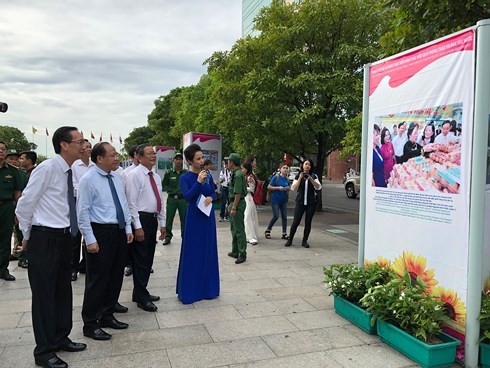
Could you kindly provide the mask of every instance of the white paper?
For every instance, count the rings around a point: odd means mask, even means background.
[[[197,206],[203,213],[209,217],[213,206],[212,207],[212,203],[211,203],[207,205],[205,203],[206,197],[202,195],[200,195],[197,201]]]

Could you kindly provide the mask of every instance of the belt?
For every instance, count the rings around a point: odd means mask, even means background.
[[[119,229],[119,224],[105,224],[95,223],[91,223],[91,226],[93,226],[105,228],[115,229]]]
[[[0,206],[2,206],[13,203],[13,201],[11,200],[0,200]]]
[[[140,216],[154,217],[154,218],[158,217],[158,213],[156,212],[153,213],[140,211],[141,212],[138,212]]]
[[[168,198],[179,199],[183,199],[183,195],[181,194],[173,194],[168,196],[170,197]]]
[[[70,232],[70,227],[62,228],[53,228],[45,226],[32,225],[32,230],[36,230],[42,232],[48,232],[65,234],[69,234]]]

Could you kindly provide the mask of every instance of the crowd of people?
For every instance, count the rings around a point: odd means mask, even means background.
[[[158,237],[167,246],[173,239],[172,226],[175,215],[179,212],[182,242],[176,285],[177,298],[184,304],[219,297],[220,291],[216,222],[212,204],[217,198],[217,185],[209,171],[201,148],[195,143],[173,157],[173,168],[162,178],[152,170],[156,162],[156,154],[152,146],[143,144],[131,148],[132,165],[122,170],[116,150],[109,142],[100,142],[92,146],[75,127],[64,126],[56,130],[52,138],[55,156],[36,165],[36,152],[9,152],[5,143],[0,141],[0,174],[2,178],[0,194],[0,278],[10,282],[16,279],[7,269],[12,256],[18,258],[19,266],[27,269],[32,296],[32,322],[35,340],[34,358],[36,365],[47,367],[68,367],[55,353],[60,350],[74,352],[86,350],[87,344],[71,341],[73,297],[71,283],[77,280],[79,273],[86,273],[82,313],[84,336],[96,340],[109,340],[112,336],[105,329],[127,329],[129,325],[117,319],[114,314],[127,312],[128,308],[118,302],[124,274],[133,276],[132,301],[143,311],[155,313],[160,296],[150,294],[148,287]],[[259,183],[254,171],[256,160],[252,155],[243,164],[239,154],[231,153],[225,158],[226,166],[220,173],[221,200],[220,221],[229,221],[232,238],[230,255],[237,265],[247,261],[247,244],[257,245],[259,227],[254,195]],[[288,165],[282,165],[279,174],[273,176],[268,186],[272,194],[273,216],[265,232],[265,238],[270,240],[272,228],[281,213],[282,219],[282,239],[286,240],[285,247],[291,246],[298,226],[306,213],[302,247],[309,248],[308,239],[316,206],[316,191],[321,190],[321,182],[314,173],[312,160],[306,159],[291,185],[287,179]],[[290,189],[298,192],[292,226],[287,234],[287,202]],[[15,239],[13,251],[10,255],[12,231]],[[167,191],[167,201],[163,201],[163,191]],[[184,158],[189,169],[182,168]]]

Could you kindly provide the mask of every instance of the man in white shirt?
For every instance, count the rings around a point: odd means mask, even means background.
[[[159,175],[151,171],[156,162],[156,153],[150,145],[142,144],[136,148],[137,158],[140,164],[130,172],[126,179],[126,193],[131,214],[134,233],[134,241],[130,248],[132,257],[133,277],[134,285],[132,299],[138,307],[146,311],[153,312],[157,311],[157,307],[152,303],[161,297],[152,295],[148,292],[147,287],[153,261],[157,239],[156,234],[160,222],[160,241],[165,238],[166,230],[165,225],[166,221],[164,207],[162,203],[162,187]]]
[[[435,138],[434,143],[439,144],[448,143],[449,141],[457,139],[453,132],[450,132],[451,126],[451,124],[449,120],[447,120],[443,122],[442,128],[442,132]]]
[[[229,200],[228,195],[229,195],[228,188],[231,176],[231,173],[226,166],[227,165],[226,160],[225,162],[219,176],[221,185],[221,201],[220,214],[220,218],[219,222],[227,221],[228,217],[228,213],[227,208],[229,204]]]
[[[78,228],[73,190],[71,165],[79,158],[83,151],[84,139],[76,127],[60,127],[53,135],[53,144],[56,155],[38,165],[31,175],[27,186],[24,190],[16,209],[16,213],[23,236],[22,250],[28,248],[27,257],[29,263],[28,274],[32,295],[32,323],[36,346],[34,350],[35,364],[40,366],[64,368],[69,366],[55,354],[59,350],[74,352],[84,350],[87,344],[73,342],[68,337],[72,328],[72,312],[73,302],[70,275],[71,248],[72,236],[76,235]]]
[[[91,143],[86,138],[83,146],[84,150],[80,159],[76,160],[72,165],[73,184],[75,199],[78,195],[78,186],[81,178],[91,169],[96,165],[90,160],[92,149]],[[85,273],[85,253],[82,254],[82,260],[80,261],[82,238],[80,231],[79,230],[73,241],[73,248],[72,267],[71,280],[76,281],[78,276],[78,272]]]
[[[406,128],[406,122],[403,122],[398,125],[398,133],[397,135],[393,137],[392,142],[393,145],[397,163],[402,163],[403,161],[404,150],[404,146],[408,139],[407,135],[405,134]]]

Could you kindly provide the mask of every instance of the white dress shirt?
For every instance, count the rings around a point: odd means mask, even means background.
[[[44,161],[35,168],[32,172],[29,181],[18,202],[15,213],[19,221],[19,226],[25,239],[29,241],[32,225],[52,227],[53,228],[65,228],[70,226],[70,221],[68,199],[68,190],[67,181],[69,165],[59,154],[54,157]]]
[[[448,133],[445,137],[442,133],[436,136],[434,143],[439,144],[443,144],[449,142],[447,141],[456,140],[457,138],[453,132],[448,132]]]
[[[81,179],[79,186],[79,194],[77,200],[77,215],[79,228],[88,245],[95,243],[97,241],[94,235],[91,223],[106,224],[118,224],[116,209],[106,172],[96,166],[91,170]],[[111,171],[112,178],[120,204],[123,210],[126,224],[125,228],[126,234],[132,234],[131,221],[131,215],[124,190],[124,186],[121,178],[116,172]]]
[[[95,166],[94,161],[93,163],[90,159],[88,165],[86,165],[81,159],[77,159],[71,166],[73,179],[74,193],[75,197],[77,197],[78,187],[80,180],[89,170]]]
[[[133,164],[126,168],[120,173],[123,180],[124,185],[125,184],[128,174],[138,166],[140,165],[135,165],[133,162]]]
[[[151,171],[142,165],[138,165],[127,175],[125,184],[126,194],[132,218],[132,222],[136,230],[142,228],[138,212],[157,213],[157,201],[151,185],[148,173]],[[161,179],[158,174],[153,172],[153,176],[160,196],[161,201],[163,197]],[[160,212],[157,217],[160,223],[160,227],[165,227],[166,216],[163,203],[162,203]]]
[[[399,134],[393,137],[392,142],[394,148],[395,156],[401,157],[404,153],[404,146],[408,139],[406,132],[401,136],[401,138]]]

